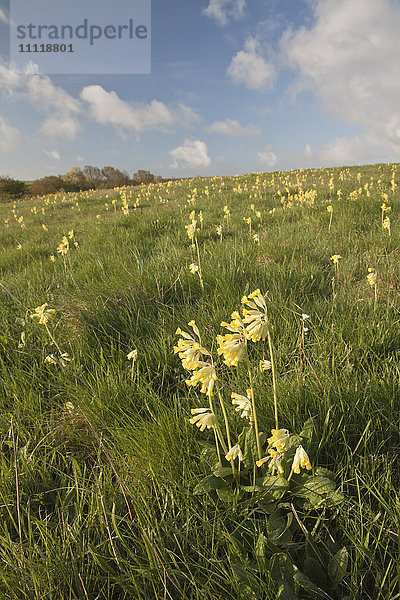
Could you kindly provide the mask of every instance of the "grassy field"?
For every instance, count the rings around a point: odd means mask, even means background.
[[[303,598],[394,600],[400,597],[399,543],[400,305],[400,172],[395,164],[363,167],[256,174],[241,177],[197,179],[132,189],[38,198],[0,205],[0,325],[1,412],[0,417],[0,597],[12,600],[178,599],[265,600]],[[259,288],[267,297],[275,362],[276,388],[280,426],[298,434],[307,420],[313,424],[314,445],[310,456],[314,473],[326,473],[337,482],[337,501],[313,506],[283,496],[281,509],[290,515],[278,535],[271,532],[271,511],[254,500],[256,493],[242,490],[236,478],[230,493],[199,493],[198,483],[211,472],[207,454],[214,439],[212,428],[202,432],[190,423],[191,409],[208,405],[204,394],[184,382],[189,378],[174,350],[177,327],[190,332],[188,323],[194,319],[216,361],[217,376],[235,444],[244,422],[231,404],[231,392],[245,394],[249,379],[243,364],[230,368],[218,357],[216,335],[227,332],[221,326],[241,304],[241,298]],[[253,371],[259,429],[268,433],[275,427],[272,374]],[[248,349],[254,364],[271,358],[269,344],[261,341]],[[55,311],[43,325],[32,315],[45,303]],[[195,220],[197,229],[194,249],[185,227]],[[126,356],[137,349],[136,362]]]

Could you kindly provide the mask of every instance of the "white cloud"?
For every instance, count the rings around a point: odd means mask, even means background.
[[[67,113],[65,114],[58,114],[56,113],[45,120],[40,128],[41,133],[48,138],[59,139],[74,140],[76,137],[80,129],[80,124],[78,119]]]
[[[226,25],[230,17],[231,18],[238,20],[243,16],[246,6],[246,0],[209,0],[209,4],[207,8],[205,8],[203,12],[208,16],[217,20],[222,25]]]
[[[156,129],[177,124],[186,125],[199,120],[199,116],[189,108],[182,103],[175,109],[168,108],[164,103],[157,100],[153,100],[148,104],[130,103],[123,100],[113,91],[108,92],[99,85],[91,85],[84,88],[81,93],[81,98],[89,104],[91,116],[98,122],[104,124],[110,124],[125,129],[130,129],[139,132],[149,129]]]
[[[255,38],[249,37],[245,44],[244,50],[239,51],[233,58],[227,72],[230,77],[237,83],[245,84],[248,88],[257,90],[268,89],[273,86],[275,79],[275,68],[273,64],[266,61],[260,53],[260,48],[259,44]]]
[[[259,159],[262,164],[268,168],[272,168],[276,165],[277,161],[277,157],[275,153],[269,148],[268,146],[264,152],[259,152],[258,155]]]
[[[173,161],[169,168],[194,168],[206,167],[211,164],[211,160],[208,155],[208,149],[206,144],[200,140],[192,139],[186,139],[182,145],[170,151],[169,154]]]
[[[61,160],[61,157],[58,151],[56,150],[49,151],[45,150],[43,152],[50,158],[56,160]]]
[[[6,24],[9,24],[9,17],[7,13],[3,7],[0,7],[0,21]]]
[[[224,121],[216,121],[210,125],[207,129],[210,133],[215,133],[217,134],[235,137],[257,137],[261,136],[261,131],[254,126],[242,126],[237,120],[227,119]]]
[[[363,149],[366,145],[370,149],[381,146],[388,151],[398,154],[400,147],[400,58],[400,4],[391,0],[313,0],[314,20],[311,28],[302,27],[295,31],[287,31],[281,41],[281,48],[289,66],[298,72],[296,90],[311,89],[316,93],[325,109],[338,119],[360,126],[365,136],[348,142],[337,140],[329,152],[333,159],[336,153],[339,165],[347,161],[340,160],[340,147],[344,157],[364,156]]]
[[[62,88],[53,84],[49,77],[38,74],[36,65],[31,64],[24,73],[11,69],[0,62],[0,90],[7,95],[27,101],[40,112],[48,115],[39,130],[47,137],[56,138],[75,139],[80,127],[77,117],[81,110],[81,102],[69,94]]]
[[[306,145],[302,154],[296,157],[292,156],[291,159],[292,167],[294,157],[297,165],[305,167],[329,167],[334,166],[357,165],[369,163],[374,163],[400,159],[400,148],[394,151],[390,151],[390,156],[388,156],[388,149],[382,144],[377,144],[367,136],[358,136],[351,139],[343,137],[336,138],[327,144],[314,150],[309,144]]]
[[[0,151],[7,153],[15,151],[18,148],[20,140],[20,132],[15,128],[7,124],[6,120],[2,117],[0,117]]]

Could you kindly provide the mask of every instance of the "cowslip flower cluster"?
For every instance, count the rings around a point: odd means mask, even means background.
[[[255,462],[258,467],[260,467],[266,462],[268,462],[268,467],[272,470],[272,474],[276,471],[282,475],[284,472],[284,467],[282,463],[285,457],[285,453],[287,452],[290,439],[290,435],[288,430],[284,429],[276,430],[276,429],[271,430],[272,436],[267,441],[269,445],[267,456]],[[300,444],[297,448],[292,462],[290,478],[293,473],[300,474],[300,468],[311,470],[312,466],[307,453]]]
[[[337,254],[330,256],[330,260],[334,262],[333,263],[334,265],[338,265],[340,259],[342,259],[342,256],[338,254]]]
[[[61,243],[58,245],[57,250],[58,253],[65,256],[69,251],[69,241],[67,237],[65,236],[63,236]]]
[[[194,415],[190,420],[190,424],[194,424],[201,430],[199,431],[203,431],[207,428],[208,429],[215,428],[217,422],[215,414],[208,408],[197,408],[195,409],[191,409],[191,414]]]
[[[195,387],[201,383],[200,391],[210,397],[212,396],[213,392],[214,383],[217,378],[214,366],[210,352],[202,346],[201,341],[200,333],[195,321],[191,320],[188,324],[193,330],[197,340],[190,334],[178,328],[175,333],[182,336],[178,341],[177,346],[174,346],[174,353],[178,353],[184,368],[192,372],[191,377],[185,381],[189,387]],[[211,361],[206,363],[203,357],[210,357]]]
[[[44,304],[40,306],[35,308],[35,313],[30,315],[31,319],[37,318],[40,325],[41,324],[46,325],[49,319],[54,315],[55,311],[55,309],[48,309],[48,303],[44,303]]]
[[[236,412],[241,412],[240,416],[243,418],[248,418],[251,424],[254,419],[253,414],[251,396],[251,391],[249,388],[247,391],[247,397],[236,393],[232,391],[231,397],[232,401],[232,405],[236,406]]]
[[[230,323],[223,322],[220,324],[231,332],[231,333],[224,335],[217,335],[217,341],[219,346],[218,350],[218,354],[224,356],[224,363],[228,366],[238,366],[239,361],[243,359],[246,353],[247,341],[245,333],[245,326],[240,314],[236,311],[234,311],[231,316],[232,320]]]
[[[375,270],[371,268],[368,268],[368,273],[367,277],[366,277],[369,284],[369,285],[374,286],[376,285],[377,279],[377,275]]]
[[[190,212],[190,222],[188,225],[184,225],[187,232],[189,239],[193,242],[196,232],[197,225],[197,221],[195,217],[195,211]]]
[[[259,289],[257,289],[248,296],[243,296],[241,302],[247,308],[243,308],[243,322],[245,325],[245,334],[248,339],[254,342],[267,339],[266,338],[268,327],[268,320],[267,307],[265,298],[261,293]]]

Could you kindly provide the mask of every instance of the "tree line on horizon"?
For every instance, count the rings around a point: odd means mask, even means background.
[[[25,182],[14,179],[6,175],[0,176],[0,200],[4,201],[20,198],[25,195],[32,196],[39,196],[61,192],[78,192],[93,189],[109,189],[117,187],[155,183],[160,183],[166,180],[159,176],[154,175],[150,171],[139,169],[130,177],[127,171],[123,171],[111,166],[105,166],[101,168],[89,165],[87,165],[82,169],[77,166],[72,166],[64,175],[52,175],[37,179],[29,184]]]

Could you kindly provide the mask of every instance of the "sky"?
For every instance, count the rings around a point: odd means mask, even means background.
[[[26,0],[0,0],[0,173],[26,180],[67,172],[72,165],[114,166],[131,174],[141,168],[162,176],[228,175],[316,167],[326,167],[400,161],[400,0],[152,0],[147,39],[142,46],[147,57],[141,73],[131,45],[119,46],[107,39],[95,43],[96,73],[75,72],[62,75],[60,57],[58,74],[48,74],[45,63],[31,54],[29,65],[22,66],[10,59],[10,22]],[[134,8],[136,0],[96,0],[77,1],[51,0],[51,5],[74,5],[77,23],[87,16],[94,22],[116,24]],[[49,0],[29,0],[30,5],[45,7]],[[136,23],[144,23],[147,14],[133,15]],[[143,4],[151,0],[137,0]]]

